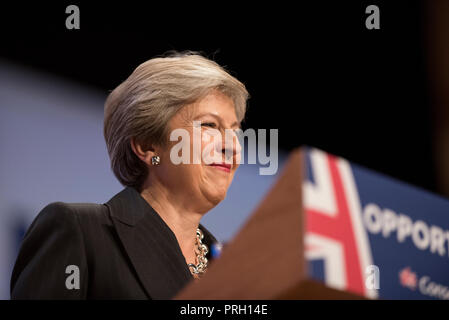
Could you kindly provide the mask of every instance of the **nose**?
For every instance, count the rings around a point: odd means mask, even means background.
[[[221,152],[225,159],[225,161],[229,161],[235,157],[238,158],[241,152],[241,146],[237,135],[234,130],[226,130],[225,133],[223,141],[222,139]]]

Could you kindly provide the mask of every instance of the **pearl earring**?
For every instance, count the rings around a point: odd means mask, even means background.
[[[160,163],[160,157],[158,156],[152,156],[151,160],[151,164],[154,165],[159,165]]]

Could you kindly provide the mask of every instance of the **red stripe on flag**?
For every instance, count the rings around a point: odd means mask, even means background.
[[[343,183],[337,164],[338,159],[334,156],[328,156],[328,162],[336,203],[337,211],[336,216],[332,217],[321,213],[318,211],[306,208],[307,222],[306,230],[318,234],[334,239],[342,244],[347,283],[347,290],[364,295],[365,290],[359,254],[357,248],[355,230],[351,220],[351,216],[349,211],[349,207]]]

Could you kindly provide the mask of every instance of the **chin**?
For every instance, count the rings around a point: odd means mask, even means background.
[[[208,196],[210,202],[213,203],[214,206],[218,205],[220,202],[224,200],[226,196],[226,192],[219,192],[211,194],[210,193],[209,198]]]

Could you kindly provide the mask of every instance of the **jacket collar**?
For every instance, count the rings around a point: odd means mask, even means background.
[[[131,187],[127,187],[117,194],[106,203],[116,230],[128,256],[149,298],[156,299],[170,299],[188,283],[192,277],[175,235],[159,215],[141,195],[137,190]],[[204,234],[204,241],[209,247],[216,240],[210,232],[200,224],[200,228]]]
[[[144,216],[144,212],[148,210],[147,206],[141,201],[141,197],[136,190],[130,187],[126,187],[107,202],[106,205],[109,207],[111,216],[128,225],[133,226]]]

